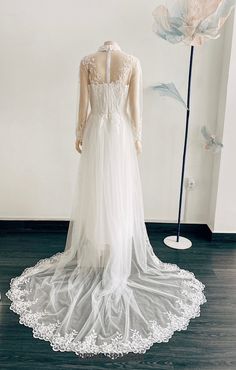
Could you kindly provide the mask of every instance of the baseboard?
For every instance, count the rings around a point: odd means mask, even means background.
[[[67,232],[69,224],[69,220],[14,220],[0,220],[0,231],[3,232]]]
[[[211,240],[215,242],[236,242],[236,233],[221,233],[213,232],[209,231],[211,232]]]
[[[177,223],[170,222],[172,223],[164,222],[146,222],[146,226],[149,231],[164,232],[170,233],[176,235]],[[209,227],[205,224],[181,223],[181,231],[184,232],[191,232],[204,234],[206,236],[210,235],[210,231]]]
[[[61,232],[65,233],[68,231],[69,221],[67,220],[4,220],[0,220],[0,232],[8,232],[12,233],[17,232]],[[211,231],[207,224],[181,223],[181,234],[190,233],[194,233],[200,235],[207,240],[221,242],[236,242],[236,233],[217,233]],[[176,223],[158,222],[145,222],[148,233],[162,233],[168,235],[176,235]]]

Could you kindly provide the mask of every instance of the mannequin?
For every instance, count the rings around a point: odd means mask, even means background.
[[[98,60],[101,59],[100,54],[107,50],[105,46],[111,46],[111,50],[113,50],[113,58],[115,64],[117,63],[116,59],[119,59],[119,54],[122,53],[121,49],[119,45],[116,41],[112,41],[108,40],[103,43],[103,47],[104,45],[105,47],[103,51],[101,46],[99,49],[101,49],[92,55]],[[82,140],[76,134],[76,138],[75,145],[76,149],[81,155],[82,151]],[[136,139],[135,142],[135,146],[137,154],[141,154],[142,150],[142,142],[140,139]],[[80,88],[80,107],[84,104],[85,104],[83,100],[84,90],[83,88]],[[87,101],[86,102],[86,114],[85,121],[87,121],[88,115],[88,105],[89,101]],[[78,121],[80,120],[79,115],[80,117],[81,112],[79,109],[78,116]],[[80,81],[84,79],[83,78],[80,74]],[[89,96],[86,98],[89,100]],[[79,86],[82,87],[82,85]]]

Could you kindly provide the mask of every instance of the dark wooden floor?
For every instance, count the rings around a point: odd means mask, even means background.
[[[38,340],[33,338],[31,329],[18,324],[18,316],[8,309],[10,302],[6,297],[4,293],[8,290],[10,278],[19,275],[25,267],[29,267],[33,265],[40,259],[48,257],[55,253],[64,249],[66,234],[62,232],[52,233],[3,233],[1,237],[0,254],[0,278],[2,297],[0,309],[0,370],[11,369],[45,370],[86,369],[125,369],[196,370],[236,370],[236,243],[230,242],[225,243],[208,241],[198,234],[184,235],[190,237],[193,242],[193,247],[185,251],[178,251],[167,248],[163,245],[162,240],[166,233],[150,231],[149,235],[155,252],[163,262],[176,263],[182,268],[192,271],[206,286],[206,294],[208,301],[202,307],[201,316],[191,321],[187,331],[177,332],[168,343],[156,344],[144,355],[129,354],[117,360],[112,360],[103,356],[90,359],[81,359],[73,353],[62,353],[53,351],[48,342]]]

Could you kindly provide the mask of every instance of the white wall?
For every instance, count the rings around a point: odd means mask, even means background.
[[[212,196],[210,220],[210,228],[215,232],[236,232],[236,177],[234,168],[235,166],[235,147],[236,127],[235,123],[236,111],[235,97],[236,75],[235,67],[236,63],[236,22],[233,25],[232,18],[226,27],[226,33],[222,73],[222,77],[221,90],[219,98],[219,106],[217,126],[218,135],[222,138],[224,147],[214,164],[214,170],[212,180],[212,189],[214,190]],[[230,59],[227,57],[230,53],[231,48]]]
[[[66,219],[70,217],[73,189],[79,157],[74,148],[74,137],[77,94],[78,70],[80,59],[85,55],[93,52],[106,40],[116,40],[123,50],[139,57],[142,64],[145,90],[143,132],[143,153],[140,161],[146,220],[165,221],[172,221],[177,219],[179,181],[185,119],[184,109],[175,101],[159,97],[150,87],[157,82],[169,82],[174,81],[185,98],[186,92],[189,51],[188,47],[181,45],[172,45],[158,38],[152,31],[153,18],[151,14],[157,3],[153,0],[108,1],[50,0],[1,0],[0,5],[0,41],[1,47],[0,70],[0,167],[1,171],[0,192],[0,219]],[[211,41],[195,51],[192,90],[192,106],[186,175],[196,180],[196,188],[189,195],[185,222],[207,223],[209,218],[209,202],[211,191],[211,168],[213,164],[213,155],[204,150],[200,130],[201,126],[205,124],[213,130],[216,126],[218,100],[221,78],[223,37],[215,41]]]

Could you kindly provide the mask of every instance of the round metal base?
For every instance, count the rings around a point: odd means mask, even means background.
[[[191,247],[192,246],[192,242],[188,239],[184,237],[179,236],[179,240],[177,243],[177,236],[169,236],[164,239],[164,244],[171,248],[176,249],[187,249]]]

